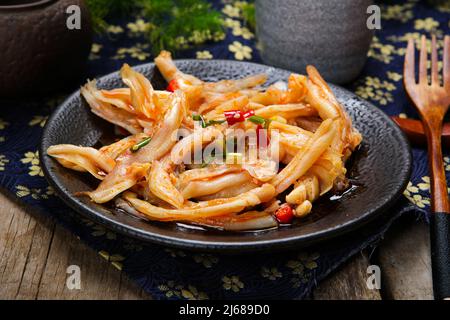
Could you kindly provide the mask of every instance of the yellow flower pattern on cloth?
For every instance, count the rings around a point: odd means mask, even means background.
[[[16,195],[20,198],[24,197],[31,196],[32,199],[39,200],[43,199],[45,200],[49,198],[50,196],[54,195],[54,191],[52,187],[48,186],[44,191],[40,189],[36,188],[29,188],[25,186],[21,185],[17,185],[19,186],[16,186]]]
[[[389,79],[397,82],[399,81],[404,77],[400,74],[395,72],[388,71],[387,74],[387,76]]]
[[[402,48],[397,48],[391,44],[385,44],[380,41],[378,37],[374,36],[371,46],[368,53],[368,57],[383,62],[387,64],[391,63],[396,56],[401,56],[405,54],[405,48],[401,47]]]
[[[446,1],[447,2],[442,1],[437,4],[436,9],[440,11],[441,12],[446,13],[450,13],[450,2]],[[449,22],[450,24],[450,21]]]
[[[425,19],[419,19],[415,20],[415,26],[414,26],[416,30],[420,30],[431,31],[439,27],[439,22],[430,17],[429,17]]]
[[[230,290],[234,292],[238,292],[242,289],[244,288],[244,283],[240,280],[238,276],[232,275],[234,276],[226,276],[222,277],[223,287],[226,290]]]
[[[124,29],[120,26],[113,25],[109,25],[106,30],[109,33],[115,34],[119,34],[124,32]]]
[[[232,34],[235,36],[240,36],[245,39],[248,40],[254,38],[254,34],[246,27],[241,27],[239,24],[239,27],[234,27],[232,30]]]
[[[9,159],[7,159],[5,155],[0,155],[0,171],[5,171],[5,168],[8,163],[9,163]]]
[[[383,6],[382,9],[382,19],[389,20],[396,20],[400,21],[404,23],[412,19],[413,17],[413,13],[414,1],[405,1],[405,3],[404,4]]]
[[[213,55],[207,50],[203,50],[205,51],[197,51],[196,54],[196,58],[199,59],[212,59],[213,57]]]
[[[414,204],[420,208],[425,208],[425,206],[429,206],[430,204],[430,200],[428,197],[422,196],[419,192],[419,187],[414,185],[410,180],[403,194],[410,202]],[[422,186],[420,187],[426,189],[427,185],[427,180],[428,182],[428,189],[429,187],[429,179],[428,177],[424,177],[421,179],[425,182],[421,183],[418,183]]]
[[[91,47],[91,49],[89,57],[90,60],[95,60],[100,58],[99,52],[100,54],[101,50],[104,47],[101,44],[93,43]]]
[[[222,10],[222,12],[226,15],[230,17],[236,18],[240,16],[240,9],[237,7],[230,5],[232,4],[227,4]]]
[[[407,197],[411,202],[420,208],[425,208],[425,207],[430,205],[430,199],[419,194],[416,194],[411,197]]]
[[[391,102],[393,102],[393,97],[391,92],[395,90],[396,86],[392,83],[386,80],[381,81],[380,78],[368,76],[364,80],[364,84],[357,87],[355,93],[361,97],[365,99],[369,99],[370,100],[375,101],[382,105],[386,105]]]
[[[297,259],[293,260],[289,260],[286,264],[287,267],[291,269],[291,272],[293,276],[291,279],[292,285],[295,288],[299,287],[303,284],[308,282],[311,277],[311,272],[318,267],[317,261],[320,255],[315,252],[310,254],[306,252],[303,252],[298,255]]]
[[[39,125],[40,127],[44,127],[48,118],[48,116],[35,115],[29,123],[29,126],[32,126]]]
[[[4,130],[9,124],[9,123],[0,118],[0,130]]]
[[[431,192],[430,191],[431,186],[430,185],[431,181],[429,176],[424,176],[421,178],[421,182],[418,183],[417,186],[421,191]],[[444,157],[444,169],[448,171],[450,171],[450,166],[448,163],[448,159],[450,158],[446,157]],[[447,189],[450,194],[450,187],[447,188]],[[445,159],[447,158],[447,162]]]
[[[0,118],[0,130],[4,130],[9,124],[9,123]],[[0,136],[0,142],[3,142],[7,139],[3,136]]]
[[[207,300],[208,298],[207,294],[203,292],[198,291],[196,287],[190,285],[186,288],[182,288],[181,290],[181,294],[185,299],[190,300]]]
[[[446,171],[450,171],[450,157],[446,156],[445,158],[444,156],[444,167]]]
[[[417,185],[420,190],[425,191],[429,191],[430,189],[430,178],[429,176],[425,176],[421,178],[422,182],[418,183]]]
[[[181,258],[186,257],[186,253],[180,250],[169,248],[164,249],[164,251],[168,253],[170,256],[174,258],[181,257]]]
[[[115,268],[121,271],[123,267],[123,264],[122,264],[125,259],[126,258],[119,254],[111,254],[108,252],[104,250],[102,250],[98,252],[99,255],[107,261],[111,263]]]
[[[228,48],[229,48],[230,52],[234,53],[234,55],[235,59],[239,60],[243,60],[245,59],[250,60],[252,57],[252,49],[248,46],[244,45],[243,46],[241,42],[235,41],[231,44],[230,44]]]
[[[21,162],[25,164],[29,164],[29,173],[27,173],[31,176],[39,176],[43,177],[44,175],[42,170],[40,166],[39,155],[38,151],[34,152],[30,151],[24,154],[24,158],[21,159]]]
[[[117,234],[112,231],[99,224],[96,223],[91,220],[85,218],[81,218],[81,220],[85,226],[91,228],[91,232],[90,234],[94,237],[105,237],[105,239],[110,240],[116,240],[117,238]]]
[[[282,277],[282,273],[275,267],[270,268],[266,267],[262,267],[261,270],[261,276],[264,278],[266,278],[272,281],[277,280],[277,279]]]
[[[110,240],[114,240],[117,238],[116,234],[103,226],[98,224],[94,224],[93,226],[93,230],[91,233],[92,236],[96,237],[100,237],[105,236],[106,239]]]
[[[148,50],[149,46],[148,44],[143,44],[139,43],[134,46],[127,48],[122,47],[117,50],[116,55],[111,58],[114,59],[123,59],[127,57],[127,56],[143,61],[147,60],[150,55],[150,53],[145,51]]]
[[[409,181],[405,190],[404,193],[405,196],[410,197],[415,193],[418,193],[419,191],[418,187],[414,186],[412,182],[410,181]]]
[[[411,39],[414,39],[417,50],[420,50],[421,44],[421,37],[423,34],[423,32],[408,32],[400,36],[391,36],[386,39],[393,42],[397,45],[401,47],[397,50],[402,56],[405,52],[406,43]],[[438,54],[442,56],[444,43],[443,38],[440,30],[432,32],[437,35],[437,39]],[[429,53],[431,49],[431,38],[426,38],[426,45]]]
[[[198,290],[195,286],[189,285],[187,287],[177,284],[171,280],[164,284],[159,285],[158,288],[161,292],[163,292],[167,298],[172,298],[176,297],[181,299],[182,298],[189,300],[205,300],[209,299],[207,294]]]
[[[240,37],[241,37],[246,40],[248,40],[254,38],[254,34],[246,27],[242,26],[240,21],[238,20],[234,20],[230,18],[226,18],[224,21],[224,25],[228,28],[230,28],[233,36]]]
[[[206,268],[212,268],[213,266],[213,265],[217,264],[219,260],[218,257],[210,254],[195,254],[193,257],[194,261],[197,263],[201,264]]]
[[[241,27],[240,21],[238,20],[234,20],[230,18],[226,18],[224,21],[224,25],[227,27],[232,29]]]
[[[135,22],[131,22],[127,24],[127,27],[131,33],[141,33],[145,32],[149,30],[151,26],[151,24],[147,22],[140,18],[141,19],[137,19]]]
[[[98,54],[101,50],[103,46],[101,44],[93,43],[91,49],[91,53]]]

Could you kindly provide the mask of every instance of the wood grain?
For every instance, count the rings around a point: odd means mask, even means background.
[[[432,41],[431,84],[429,83],[427,75],[427,67],[428,57],[426,41],[426,37],[422,34],[419,64],[419,80],[417,84],[415,77],[415,48],[413,39],[409,39],[404,63],[404,83],[405,89],[412,102],[419,114],[427,140],[428,152],[429,170],[431,174],[431,211],[434,212],[450,213],[450,202],[448,197],[447,186],[442,151],[442,144],[441,137],[444,117],[450,105],[450,36],[445,36],[444,54],[443,61],[444,66],[443,83],[442,87],[439,82],[436,39],[435,35],[432,36]]]
[[[17,200],[0,193],[0,275],[0,299],[150,299],[151,297],[145,293],[122,273],[65,229],[50,219],[34,212],[33,209],[19,204]],[[379,259],[382,272],[382,296],[391,299],[428,299],[432,298],[428,232],[427,225],[412,223],[396,227],[381,244]],[[370,263],[366,252],[355,256],[321,283],[314,293],[313,299],[381,299],[380,291],[370,290],[366,287],[367,267]],[[81,270],[81,290],[70,290],[66,288],[67,266],[73,264],[78,265]]]
[[[367,287],[366,283],[368,276],[366,272],[367,268],[370,264],[366,251],[356,255],[335,272],[323,281],[314,291],[314,300],[381,300],[381,296],[379,290],[375,289],[372,290]]]
[[[426,147],[427,145],[427,140],[422,122],[420,120],[410,119],[401,118],[397,116],[391,116],[392,120],[398,125],[407,136],[411,143],[415,146]],[[448,122],[443,124],[441,139],[442,137],[442,145],[446,147],[450,147],[450,122]]]
[[[431,192],[431,243],[430,247],[431,251],[434,297],[438,299],[450,299],[450,232],[449,228],[450,222],[450,201],[448,195],[446,177],[444,167],[441,136],[444,117],[450,105],[450,36],[446,35],[444,39],[443,58],[443,82],[441,86],[439,79],[438,54],[436,36],[432,34],[431,47],[431,83],[429,83],[427,74],[428,64],[428,51],[426,37],[422,34],[419,64],[419,79],[417,84],[415,78],[415,65],[414,60],[415,52],[414,41],[409,38],[404,65],[404,86],[422,121],[425,134],[427,139]]]
[[[0,299],[147,299],[151,298],[133,283],[122,273],[84,244],[72,234],[47,217],[34,213],[32,209],[22,205],[0,192],[0,202],[2,209],[0,213],[0,273]],[[81,290],[69,290],[66,285],[67,273],[67,267],[72,264],[80,266],[81,272]]]
[[[379,261],[382,267],[382,290],[384,298],[388,299],[405,300],[415,299],[424,300],[433,299],[431,269],[430,250],[429,227],[424,222],[410,221],[402,221],[401,224],[395,224],[387,234],[385,239],[381,244],[379,250]]]

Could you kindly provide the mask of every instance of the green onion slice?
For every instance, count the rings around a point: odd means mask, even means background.
[[[264,124],[266,121],[266,119],[260,116],[255,115],[250,117],[249,116],[248,120],[256,124]]]
[[[201,127],[204,128],[205,128],[212,125],[221,124],[227,121],[225,119],[221,120],[210,120],[206,121],[202,115],[197,114],[193,114],[191,118],[195,121],[200,121],[201,123]]]
[[[145,146],[151,141],[151,137],[149,137],[142,139],[142,140],[131,147],[130,150],[132,152],[136,152],[141,148]]]
[[[206,122],[206,126],[208,126],[217,124],[221,124],[227,121],[224,119],[222,120],[210,120]]]
[[[207,125],[202,115],[195,114],[193,115],[192,116],[193,120],[195,121],[199,121],[201,122],[201,126],[202,128],[206,128]]]

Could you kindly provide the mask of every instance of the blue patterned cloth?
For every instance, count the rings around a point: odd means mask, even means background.
[[[336,241],[322,243],[317,247],[274,254],[253,254],[240,257],[174,250],[154,245],[147,245],[114,233],[90,221],[81,219],[60,201],[46,182],[39,164],[37,151],[44,124],[51,111],[65,98],[66,93],[44,99],[15,102],[2,102],[0,114],[0,185],[26,203],[40,210],[42,214],[54,217],[117,268],[125,272],[156,299],[171,299],[270,298],[287,299],[307,297],[316,284],[351,256],[369,245],[375,245],[392,222],[402,214],[414,212],[424,216],[429,208],[429,183],[425,150],[413,149],[414,162],[413,175],[404,196],[389,213],[362,229]],[[382,30],[376,33],[365,69],[356,82],[348,88],[378,106],[388,114],[409,117],[417,116],[407,100],[402,86],[402,66],[407,38],[419,39],[420,34],[436,33],[442,46],[442,36],[450,33],[449,27],[450,7],[432,7],[422,2],[410,0],[406,1],[389,1],[389,5],[382,4]],[[150,45],[142,36],[149,24],[138,17],[108,27],[108,34],[96,36],[89,60],[89,77],[93,78],[119,69],[124,62],[134,65],[152,60]],[[179,58],[228,59],[260,61],[253,33],[242,24],[240,6],[243,1],[225,2],[214,1],[214,6],[223,12],[226,20],[226,38],[216,42],[212,42],[178,54]],[[447,179],[450,178],[450,160],[447,153],[445,159]]]

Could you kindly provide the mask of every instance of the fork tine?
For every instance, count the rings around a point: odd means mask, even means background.
[[[438,64],[438,58],[436,41],[436,37],[434,34],[432,37],[432,49],[431,47],[432,62],[431,66],[432,70],[432,78],[431,83],[439,86]]]
[[[426,37],[423,35],[421,38],[420,58],[419,65],[419,83],[424,83],[426,84],[428,82],[427,77],[427,54]]]
[[[450,88],[450,36],[446,35],[444,40],[444,44],[443,63],[443,79],[444,85],[446,88]]]
[[[409,39],[407,47],[407,49],[404,62],[404,82],[406,87],[413,85],[416,83],[415,78],[415,52],[414,41],[413,39]]]

